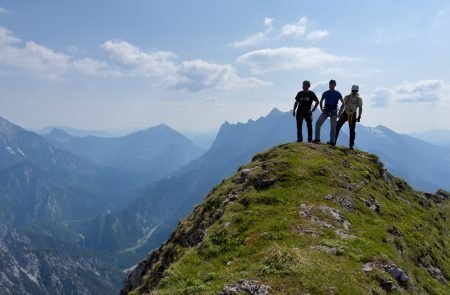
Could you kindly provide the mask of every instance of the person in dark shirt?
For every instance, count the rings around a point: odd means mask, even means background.
[[[336,80],[330,80],[329,85],[329,90],[325,91],[322,95],[320,102],[320,108],[322,112],[316,123],[315,136],[314,143],[320,143],[320,131],[321,127],[327,118],[330,118],[330,140],[326,143],[334,146],[336,143],[336,132],[337,116],[338,102],[344,103],[341,93],[335,89],[336,85]],[[325,100],[325,106],[322,105]]]
[[[310,81],[305,80],[302,87],[304,89],[296,94],[293,110],[293,115],[296,119],[297,127],[297,142],[302,142],[303,140],[302,130],[303,120],[307,121],[306,122],[308,134],[308,142],[312,142],[312,114],[316,109],[319,103],[318,99],[314,92],[309,90],[310,86]],[[311,111],[311,107],[314,100],[315,104],[314,108]]]

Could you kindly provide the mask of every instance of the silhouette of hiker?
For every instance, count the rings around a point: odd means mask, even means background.
[[[314,92],[309,90],[310,86],[310,81],[305,80],[302,86],[303,90],[297,93],[293,109],[293,116],[296,117],[297,131],[297,142],[302,142],[303,140],[302,130],[303,120],[307,121],[306,122],[308,134],[308,142],[312,142],[312,114],[316,109],[319,103],[318,99]],[[314,108],[311,110],[312,101],[316,102]]]
[[[343,105],[343,101],[341,93],[335,89],[336,85],[336,80],[330,80],[329,85],[329,90],[325,91],[322,95],[320,102],[320,108],[322,112],[316,123],[315,136],[314,143],[320,143],[320,131],[321,127],[326,119],[330,116],[330,141],[326,143],[334,146],[336,143],[336,131],[337,109],[339,100]],[[325,101],[325,105],[323,108],[323,101]]]
[[[347,120],[349,123],[350,134],[349,147],[352,150],[354,145],[356,134],[356,123],[360,121],[362,112],[362,108],[363,104],[362,99],[358,93],[359,89],[359,85],[353,85],[351,89],[351,94],[347,95],[344,99],[344,103],[341,107],[339,113],[339,119],[337,123],[336,138],[336,142],[339,135],[340,130]],[[358,115],[356,114],[358,109]]]

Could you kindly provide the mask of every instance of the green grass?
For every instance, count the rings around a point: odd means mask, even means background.
[[[217,294],[224,286],[237,283],[240,279],[257,280],[271,286],[273,294],[328,294],[332,291],[336,294],[386,294],[379,281],[391,280],[398,285],[387,273],[377,269],[365,274],[361,269],[364,263],[374,261],[388,261],[394,263],[408,273],[418,293],[441,294],[450,294],[450,286],[441,284],[430,276],[427,270],[415,263],[422,252],[432,264],[439,267],[449,280],[450,273],[449,250],[449,228],[450,206],[448,201],[443,204],[424,203],[423,197],[398,178],[389,184],[383,180],[378,159],[375,155],[319,145],[288,144],[271,149],[265,153],[256,155],[251,163],[242,168],[253,169],[247,179],[266,173],[265,178],[279,179],[270,189],[257,191],[251,185],[238,183],[239,174],[226,180],[212,191],[194,213],[177,227],[177,232],[185,232],[195,224],[205,224],[231,191],[238,194],[236,200],[225,205],[223,216],[209,227],[206,236],[196,247],[185,247],[168,243],[167,247],[177,247],[176,254],[171,256],[172,262],[157,285],[147,280],[135,293],[147,292],[153,288],[153,294]],[[320,211],[320,204],[338,209],[351,224],[350,230],[345,232],[356,237],[352,239],[341,239],[334,230],[340,227],[339,223]],[[322,227],[308,219],[300,216],[300,204],[306,204],[311,207],[311,214],[335,226],[331,229]],[[354,200],[353,209],[347,210],[339,204],[324,198],[328,194],[335,196],[345,196]],[[382,206],[379,213],[373,211],[360,200],[373,198]],[[394,236],[386,231],[394,224],[402,236]],[[299,234],[298,228],[313,230],[317,235]],[[334,249],[334,253],[327,253],[316,247]]]

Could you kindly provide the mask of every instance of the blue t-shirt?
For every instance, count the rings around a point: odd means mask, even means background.
[[[342,96],[340,92],[336,90],[326,90],[322,95],[322,99],[326,100],[325,101],[325,105],[324,108],[329,111],[336,110],[339,100],[342,99]]]

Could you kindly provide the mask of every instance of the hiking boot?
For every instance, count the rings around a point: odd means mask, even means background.
[[[353,146],[351,146],[353,145],[349,146],[349,150],[354,150]]]
[[[328,145],[334,146],[337,144],[334,142],[328,141],[330,142],[327,142]]]
[[[299,139],[296,141],[299,143],[303,142],[303,140]]]
[[[318,139],[314,139],[312,142],[316,144],[320,143],[320,140]]]

